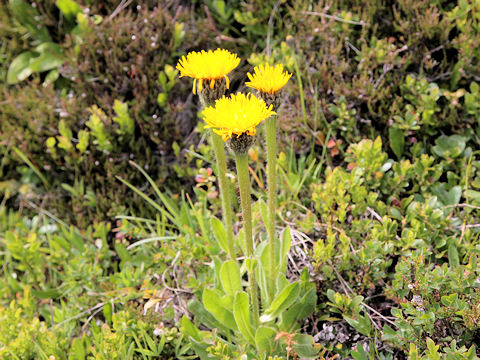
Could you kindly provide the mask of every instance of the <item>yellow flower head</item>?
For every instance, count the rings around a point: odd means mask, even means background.
[[[231,53],[227,50],[223,49],[216,49],[215,51],[209,50],[210,51],[190,52],[186,57],[182,56],[176,67],[180,72],[180,77],[185,76],[194,78],[193,89],[193,93],[196,94],[196,81],[199,80],[199,90],[202,91],[203,87],[203,81],[210,81],[210,87],[212,90],[215,84],[215,80],[226,79],[226,86],[229,87],[229,80],[227,76],[231,71],[239,65],[241,59],[235,54]]]
[[[254,74],[247,73],[250,82],[246,82],[246,85],[259,91],[265,93],[273,94],[281,90],[286,84],[292,75],[285,71],[284,70],[283,65],[279,64],[275,66],[272,66],[268,64],[262,64],[255,67],[254,70]]]
[[[241,93],[227,97],[224,96],[215,102],[215,106],[207,107],[202,113],[204,119],[207,124],[206,128],[214,128],[214,132],[222,136],[223,140],[226,141],[232,137],[232,134],[239,136],[245,133],[252,136],[256,134],[256,126],[264,120],[271,116],[277,114],[272,110],[272,106],[268,107],[264,101],[251,94],[246,95]]]

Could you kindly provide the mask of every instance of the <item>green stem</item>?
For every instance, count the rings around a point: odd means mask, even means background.
[[[221,137],[212,131],[211,134],[212,142],[215,154],[217,167],[217,175],[219,179],[219,185],[221,197],[223,217],[227,240],[227,249],[230,259],[235,260],[236,258],[233,233],[232,214],[232,205],[230,195],[230,188],[226,174],[227,174],[226,158],[225,153],[224,143]]]
[[[266,138],[267,160],[267,176],[268,206],[268,213],[266,226],[267,230],[269,251],[269,268],[267,272],[269,279],[268,293],[270,301],[272,301],[275,294],[276,282],[275,256],[276,252],[275,231],[276,192],[276,162],[277,158],[276,139],[276,116],[272,116],[266,120]]]
[[[244,227],[246,250],[246,259],[251,262],[247,264],[249,283],[249,289],[248,289],[253,311],[253,319],[254,327],[257,327],[259,320],[259,309],[258,290],[255,273],[253,266],[254,255],[253,240],[252,225],[250,183],[248,164],[248,157],[247,153],[237,153],[235,155],[241,202]]]

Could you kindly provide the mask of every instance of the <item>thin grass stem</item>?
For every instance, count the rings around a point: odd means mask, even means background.
[[[294,67],[298,83],[300,100],[302,113],[302,116],[305,127],[308,128],[306,110],[304,95],[303,85],[301,77],[301,74],[297,59],[295,57],[294,60]]]

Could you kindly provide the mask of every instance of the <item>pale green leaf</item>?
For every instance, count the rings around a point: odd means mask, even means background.
[[[275,347],[275,340],[276,332],[273,328],[261,326],[257,330],[255,336],[255,343],[257,348],[259,352],[265,352],[267,355],[272,353]]]
[[[36,54],[30,51],[22,53],[15,58],[11,63],[8,70],[7,75],[7,84],[14,84],[24,80],[31,75],[32,71],[30,67],[30,60],[36,56]]]
[[[238,263],[234,260],[230,260],[223,263],[220,270],[220,280],[223,288],[226,294],[233,296],[239,291],[241,291],[241,278],[240,269]]]
[[[206,310],[210,312],[216,319],[218,321],[225,326],[233,330],[238,330],[237,327],[234,316],[230,310],[225,308],[219,294],[214,291],[209,289],[204,289],[202,299]]]
[[[226,252],[228,252],[227,239],[226,233],[225,230],[224,225],[218,218],[214,217],[210,218],[210,222],[213,232],[214,235],[221,248]]]
[[[245,292],[239,292],[235,295],[234,304],[234,314],[235,320],[239,330],[242,334],[251,344],[255,344],[254,334],[252,326],[250,320],[249,301],[248,296]]]
[[[281,292],[272,302],[269,308],[266,310],[264,315],[260,317],[261,322],[266,322],[274,320],[279,315],[296,301],[298,297],[300,292],[300,285],[296,282],[291,284],[284,288]]]

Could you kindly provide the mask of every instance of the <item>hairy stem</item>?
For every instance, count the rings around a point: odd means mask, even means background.
[[[230,259],[235,260],[236,258],[234,243],[232,219],[232,205],[230,195],[230,188],[226,174],[227,174],[226,158],[225,153],[224,143],[221,137],[212,131],[211,136],[216,159],[217,170],[217,174],[219,181],[219,185],[221,197],[223,217],[227,240],[227,249]]]
[[[239,185],[245,236],[246,252],[247,265],[249,282],[249,286],[248,290],[253,312],[253,320],[255,328],[257,327],[259,320],[259,309],[258,288],[255,273],[253,266],[254,254],[253,241],[250,190],[250,182],[248,164],[248,155],[245,153],[237,153],[235,156],[236,161],[237,173]]]
[[[268,198],[267,202],[268,206],[268,213],[266,226],[268,239],[269,253],[269,268],[267,272],[269,277],[268,292],[270,301],[272,301],[275,294],[276,282],[276,267],[275,256],[276,252],[275,229],[276,194],[276,162],[277,158],[276,131],[276,116],[272,116],[266,120],[266,138],[267,160],[267,184]]]

